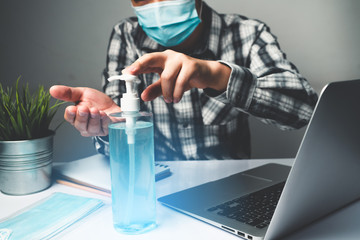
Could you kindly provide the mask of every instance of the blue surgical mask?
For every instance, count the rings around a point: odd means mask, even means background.
[[[104,205],[102,201],[98,199],[88,198],[58,192],[51,195],[47,198],[29,207],[1,222],[0,223],[0,235],[1,239],[17,240],[30,239],[28,240],[50,239],[83,218]]]
[[[188,38],[198,25],[201,22],[198,16],[195,6],[195,0],[168,0],[166,1],[156,2],[137,7],[133,7],[138,18],[139,24],[147,35],[161,45],[166,47],[170,47],[178,45]]]

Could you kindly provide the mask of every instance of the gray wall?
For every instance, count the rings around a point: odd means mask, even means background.
[[[47,88],[55,84],[64,84],[74,86],[84,86],[101,89],[100,76],[105,64],[107,43],[112,27],[119,19],[133,15],[129,0],[83,1],[71,0],[0,0],[0,82],[6,85],[10,84],[20,75],[34,86],[41,82]],[[270,26],[272,31],[278,38],[282,48],[290,59],[318,92],[327,83],[333,81],[360,78],[360,31],[358,26],[360,22],[360,0],[244,0],[207,0],[207,3],[219,12],[236,13],[263,20]],[[295,131],[283,132],[271,126],[264,125],[256,119],[251,118],[253,158],[294,157],[304,133],[304,129]],[[90,139],[82,137],[70,124],[64,123],[57,132],[55,140],[55,160],[60,161],[69,161],[95,153]],[[58,124],[62,119],[63,110],[55,117]]]

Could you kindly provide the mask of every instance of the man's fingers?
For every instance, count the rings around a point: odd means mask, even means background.
[[[165,102],[169,103],[173,102],[173,94],[176,83],[178,76],[179,72],[183,69],[181,69],[182,65],[177,62],[176,60],[174,61],[168,60],[170,61],[167,61],[163,72],[162,73],[160,77],[162,92]]]
[[[150,101],[159,96],[163,95],[165,102],[169,103],[173,102],[175,103],[179,102],[182,97],[184,92],[196,86],[190,85],[190,80],[194,77],[193,75],[197,72],[199,65],[193,59],[188,57],[183,54],[177,53],[171,50],[167,50],[165,51],[146,54],[141,57],[123,71],[124,73],[136,75],[146,73],[157,72],[160,76],[160,80],[151,85],[144,90],[141,97],[144,101]]]
[[[82,97],[83,91],[81,88],[76,88],[60,85],[54,85],[56,86],[52,86],[49,91],[52,97],[64,101],[72,102],[76,102],[80,101],[81,97]]]
[[[192,78],[193,73],[192,69],[190,69],[184,65],[183,66],[183,67],[177,78],[176,83],[174,87],[173,93],[173,97],[174,103],[178,103],[181,99],[185,91],[191,89],[190,83],[189,83],[191,78]]]
[[[129,74],[136,75],[146,73],[154,72],[158,73],[162,71],[163,68],[164,70],[164,66],[167,56],[164,52],[154,52],[156,53],[152,53],[146,54],[137,59],[135,62],[125,69],[125,72]]]
[[[109,117],[108,117],[106,113],[102,112],[100,112],[101,121],[102,135],[105,136],[109,134],[108,128],[108,124],[109,125],[111,121]],[[100,134],[99,135],[100,137]]]
[[[73,126],[84,136],[87,136],[87,132],[88,124],[89,120],[90,112],[88,108],[84,106],[79,106],[77,110],[77,112]]]
[[[108,127],[111,121],[110,119],[105,112],[101,112],[96,109],[90,109],[90,116],[89,118],[87,131],[85,131],[81,132],[81,135],[85,137],[98,136],[105,136],[109,134]]]
[[[75,106],[68,106],[65,110],[64,115],[64,119],[68,122],[73,125],[76,117],[77,111],[77,107]]]
[[[85,88],[75,88],[61,85],[57,85],[50,88],[50,94],[55,98],[62,100],[76,103],[75,106],[68,106],[65,110],[64,119],[75,127],[83,137],[96,136],[106,136],[108,133],[108,127],[110,120],[106,113],[106,111],[112,112],[120,109],[108,96],[101,92],[93,89]]]
[[[105,112],[99,110],[95,108],[88,109],[87,107],[81,106],[78,107],[74,106],[70,106],[66,108],[64,117],[66,121],[70,123],[79,131],[81,135],[85,137],[96,136],[104,136],[108,135],[108,126],[111,121]]]
[[[159,79],[158,81],[154,83],[149,86],[142,92],[141,97],[143,101],[151,101],[158,97],[162,95],[161,81]]]
[[[88,123],[87,133],[92,136],[95,135],[97,135],[102,132],[101,119],[100,113],[98,109],[93,108],[91,109],[90,110],[90,115]]]

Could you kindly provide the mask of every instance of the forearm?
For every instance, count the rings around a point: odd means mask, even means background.
[[[228,63],[232,70],[226,92],[226,98],[229,103],[245,112],[259,118],[263,121],[269,124],[274,124],[283,129],[300,128],[307,124],[310,119],[312,112],[317,100],[317,95],[304,78],[295,71],[290,71],[282,69],[274,69],[263,76],[259,77],[255,76],[249,69]]]
[[[207,79],[208,77],[208,84],[207,88],[210,88],[219,92],[224,92],[227,88],[227,87],[231,72],[231,67],[219,61],[207,61],[208,70],[208,74]]]
[[[204,92],[224,103],[227,103],[240,110],[259,118],[266,123],[277,125],[280,129],[299,128],[308,123],[317,100],[317,95],[306,80],[301,76],[296,68],[291,62],[286,59],[286,55],[282,52],[277,41],[276,37],[271,34],[269,28],[261,23],[257,28],[252,42],[248,45],[249,49],[248,54],[242,58],[228,58],[227,55],[221,56],[224,61],[219,61],[232,69],[227,84],[226,91],[217,95],[211,95],[208,90]]]

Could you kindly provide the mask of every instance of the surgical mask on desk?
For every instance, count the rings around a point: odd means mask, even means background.
[[[195,0],[167,0],[169,1],[164,1],[147,4],[143,6],[133,7],[137,16],[140,25],[146,34],[161,45],[166,47],[170,47],[178,45],[188,38],[201,21],[198,16],[195,6]]]
[[[49,239],[53,237],[70,226],[99,208],[104,205],[101,200],[83,197],[62,193],[54,193],[49,197],[10,217],[0,223],[0,232],[1,240],[21,240],[25,239],[32,240]]]

